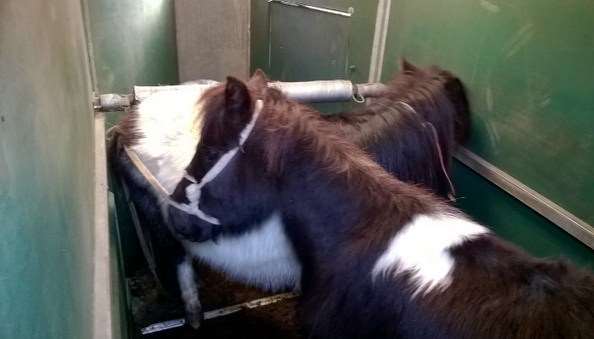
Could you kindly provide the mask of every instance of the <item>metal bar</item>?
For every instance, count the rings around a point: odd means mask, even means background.
[[[292,82],[270,82],[267,86],[280,90],[290,99],[302,102],[331,102],[350,101],[356,95],[363,97],[374,97],[379,96],[385,93],[387,87],[381,83],[372,83],[354,84],[350,81],[346,80],[322,80],[318,81]],[[202,81],[178,85],[160,86],[134,86],[133,94],[129,95],[111,94],[104,94],[97,97],[94,102],[95,110],[100,111],[106,111],[123,110],[135,103],[141,102],[155,93],[174,91],[197,91],[202,87],[217,84],[217,82],[204,80]]]
[[[184,326],[186,322],[184,318],[180,318],[178,319],[170,320],[152,324],[141,329],[141,334],[146,335],[173,329]]]
[[[192,91],[196,91],[202,88],[218,84],[219,82],[212,80],[206,80],[204,79],[185,83],[178,85],[154,86],[134,86],[133,90],[132,99],[139,102],[144,100],[150,96],[158,92],[177,91],[185,90]]]
[[[268,84],[269,87],[278,89],[282,92],[290,99],[302,102],[328,102],[347,101],[351,99],[355,93],[365,96],[374,89],[370,87],[363,89],[363,93],[359,92],[359,88],[350,81],[346,80],[330,80],[326,81],[289,82],[272,82]]]
[[[385,52],[385,48],[389,23],[391,0],[379,0],[377,10],[372,51],[371,58],[369,76],[369,82],[379,82],[382,72],[383,64],[383,60]]]
[[[107,167],[105,137],[105,118],[103,113],[97,113],[94,119],[94,141],[95,145],[94,154],[95,159],[94,180],[94,214],[93,287],[92,305],[93,319],[93,338],[112,338],[112,322],[111,313],[113,309],[112,301],[110,259],[108,208]]]
[[[353,7],[349,7],[348,12],[328,8],[310,5],[304,3],[298,2],[293,2],[281,0],[268,0],[268,3],[275,3],[288,6],[304,8],[307,9],[324,13],[346,17],[351,17],[354,12]]]
[[[579,218],[547,198],[498,168],[464,147],[459,147],[454,157],[474,171],[502,189],[523,203],[594,250],[594,227]]]
[[[276,303],[280,301],[291,299],[297,297],[299,294],[291,292],[292,293],[287,293],[279,294],[264,298],[254,300],[244,303],[225,307],[204,313],[204,319],[207,320],[229,315],[246,309],[252,309]],[[181,318],[152,324],[141,329],[141,334],[145,335],[163,331],[180,327],[186,324],[185,319]]]
[[[368,83],[358,84],[353,85],[357,88],[357,93],[365,98],[370,97],[378,97],[386,94],[388,87],[381,83],[377,83],[372,82]]]
[[[102,94],[95,98],[93,104],[95,111],[99,110],[105,112],[122,110],[132,105],[133,100],[133,96],[129,95],[125,95],[115,94],[109,93],[111,94]]]
[[[346,80],[321,80],[319,81],[291,82],[270,82],[267,86],[280,90],[290,99],[302,102],[323,102],[346,101],[351,100],[354,94],[358,94],[364,97],[374,97],[383,94],[386,90],[386,85],[379,83],[354,84],[350,81]],[[134,99],[137,101],[142,101],[154,93],[166,91],[197,90],[197,86],[205,86],[196,84],[187,84],[183,85],[163,86],[134,86]]]

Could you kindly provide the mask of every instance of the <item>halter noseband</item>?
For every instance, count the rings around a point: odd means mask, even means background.
[[[216,225],[221,225],[220,221],[216,218],[211,216],[200,210],[199,205],[201,190],[206,184],[214,180],[225,168],[233,158],[243,145],[253,130],[256,123],[257,119],[261,112],[263,107],[263,100],[257,100],[255,104],[254,112],[249,122],[240,133],[238,145],[223,154],[211,168],[207,172],[199,182],[191,175],[185,172],[183,177],[192,183],[186,187],[186,196],[190,203],[179,203],[169,198],[167,204],[187,213],[195,216],[209,223]]]

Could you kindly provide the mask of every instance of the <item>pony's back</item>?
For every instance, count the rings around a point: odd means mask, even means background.
[[[358,110],[329,117],[343,132],[345,137],[354,142],[364,149],[383,167],[401,180],[408,183],[420,185],[443,197],[454,194],[452,184],[449,177],[451,160],[456,144],[465,142],[469,134],[469,105],[463,83],[452,74],[436,67],[420,69],[405,62],[403,66],[404,71],[398,74],[387,84],[388,90],[382,97],[370,99],[367,105]]]

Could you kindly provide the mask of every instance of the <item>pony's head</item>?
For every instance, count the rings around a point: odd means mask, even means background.
[[[228,233],[241,232],[253,225],[261,222],[272,213],[276,206],[274,199],[274,177],[265,165],[264,152],[260,145],[258,131],[262,129],[262,119],[257,119],[263,110],[262,95],[266,87],[266,79],[262,72],[257,72],[247,84],[230,76],[224,84],[208,90],[201,99],[202,115],[200,121],[201,137],[192,160],[186,169],[186,175],[175,188],[172,198],[176,203],[190,205],[214,220],[199,217],[195,214],[185,212],[173,206],[169,207],[170,221],[177,231],[187,238],[196,241],[207,240],[216,235],[217,231],[223,226]]]
[[[446,103],[451,104],[455,115],[454,119],[455,123],[454,130],[455,138],[458,143],[463,143],[469,138],[470,124],[470,108],[465,88],[461,80],[450,72],[439,67],[433,66],[422,68],[416,66],[405,59],[400,59],[400,71],[391,82],[391,85],[396,88],[397,94],[404,93],[405,98],[402,98],[412,105],[418,102],[422,104],[431,102],[435,105],[443,107]],[[443,116],[443,109],[441,113]]]

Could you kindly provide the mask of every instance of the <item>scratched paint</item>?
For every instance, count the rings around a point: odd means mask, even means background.
[[[534,35],[534,25],[531,23],[526,23],[510,38],[508,42],[503,48],[506,58],[510,58],[516,54],[525,46],[530,42]]]
[[[480,0],[479,2],[481,6],[482,7],[486,10],[493,13],[497,13],[500,11],[500,7],[495,3],[490,1],[484,0]]]
[[[436,0],[421,0],[417,1],[395,0],[392,4],[391,18],[384,60],[384,77],[397,68],[396,58],[403,55],[420,64],[439,64],[458,73],[469,89],[473,108],[474,132],[468,146],[471,150],[587,222],[594,225],[594,212],[590,203],[594,197],[594,147],[581,142],[594,133],[594,100],[590,92],[594,85],[594,43],[594,24],[589,13],[594,13],[594,3],[572,0],[563,3],[533,0],[522,1],[486,0],[482,1],[454,0],[446,4]],[[500,10],[494,15],[489,4],[496,4]],[[494,135],[490,126],[496,126],[498,138],[487,136]]]

